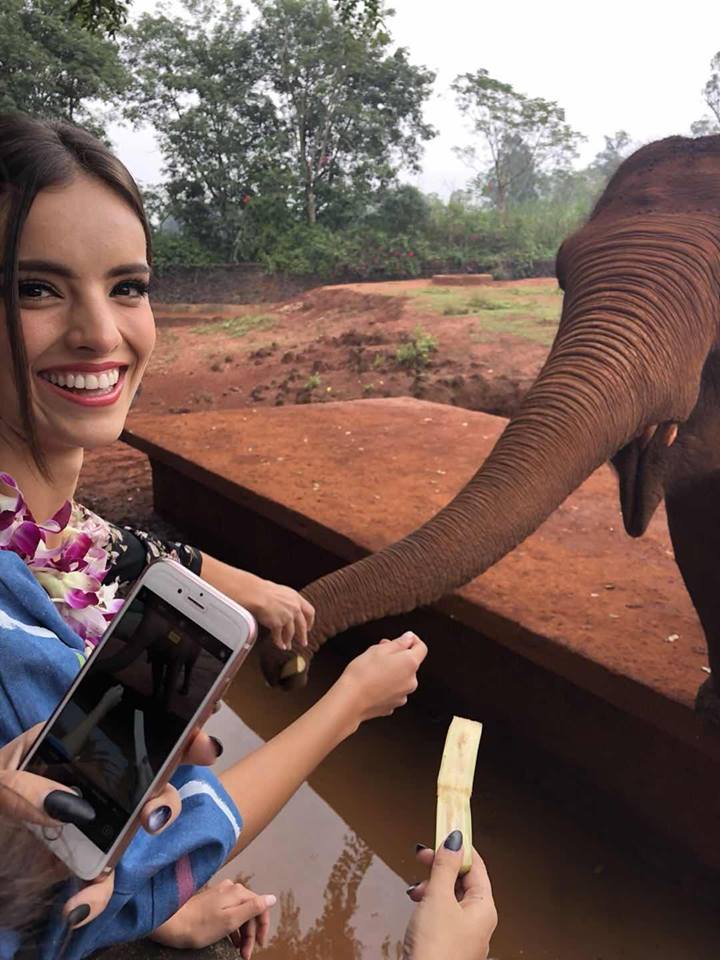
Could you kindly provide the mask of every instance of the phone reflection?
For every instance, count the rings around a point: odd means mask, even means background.
[[[146,588],[142,589],[124,612],[65,707],[59,713],[28,769],[79,789],[96,810],[98,820],[85,831],[100,848],[107,851],[174,748],[216,680],[228,656],[228,648]]]

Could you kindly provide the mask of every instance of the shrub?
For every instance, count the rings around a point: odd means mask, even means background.
[[[410,369],[418,373],[428,365],[431,354],[437,350],[438,342],[436,338],[418,326],[414,330],[410,338],[398,347],[395,354],[395,358],[400,366]]]

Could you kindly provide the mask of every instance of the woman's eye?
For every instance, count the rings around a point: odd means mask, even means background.
[[[124,281],[116,285],[113,290],[113,294],[120,297],[141,298],[146,297],[149,291],[149,286],[146,281],[136,280]]]
[[[35,299],[33,300],[45,299],[49,296],[54,296],[54,291],[50,286],[44,283],[36,281],[21,281],[18,286],[18,290],[20,298],[25,299]]]

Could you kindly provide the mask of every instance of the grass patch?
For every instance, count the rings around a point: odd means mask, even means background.
[[[470,329],[470,338],[476,342],[491,340],[499,334],[507,333],[544,345],[551,345],[558,324],[562,307],[561,291],[557,287],[544,285],[526,285],[521,287],[507,287],[496,289],[487,286],[481,290],[458,287],[431,287],[407,292],[422,310],[441,316],[476,317],[477,321]]]
[[[235,338],[243,337],[251,332],[259,330],[267,330],[275,324],[275,317],[271,314],[247,314],[242,316],[232,317],[199,326],[192,329],[191,333],[204,335],[213,334]]]

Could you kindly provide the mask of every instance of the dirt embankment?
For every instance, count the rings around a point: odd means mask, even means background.
[[[547,353],[547,345],[527,334],[525,313],[556,290],[554,280],[496,283],[478,299],[463,300],[422,280],[327,287],[306,291],[284,302],[252,306],[231,304],[155,304],[159,342],[134,408],[137,412],[178,414],[207,409],[229,409],[255,405],[276,405],[378,397],[410,396],[510,417],[536,375]],[[122,444],[88,456],[79,494],[110,518],[152,521],[149,473],[145,460]]]

